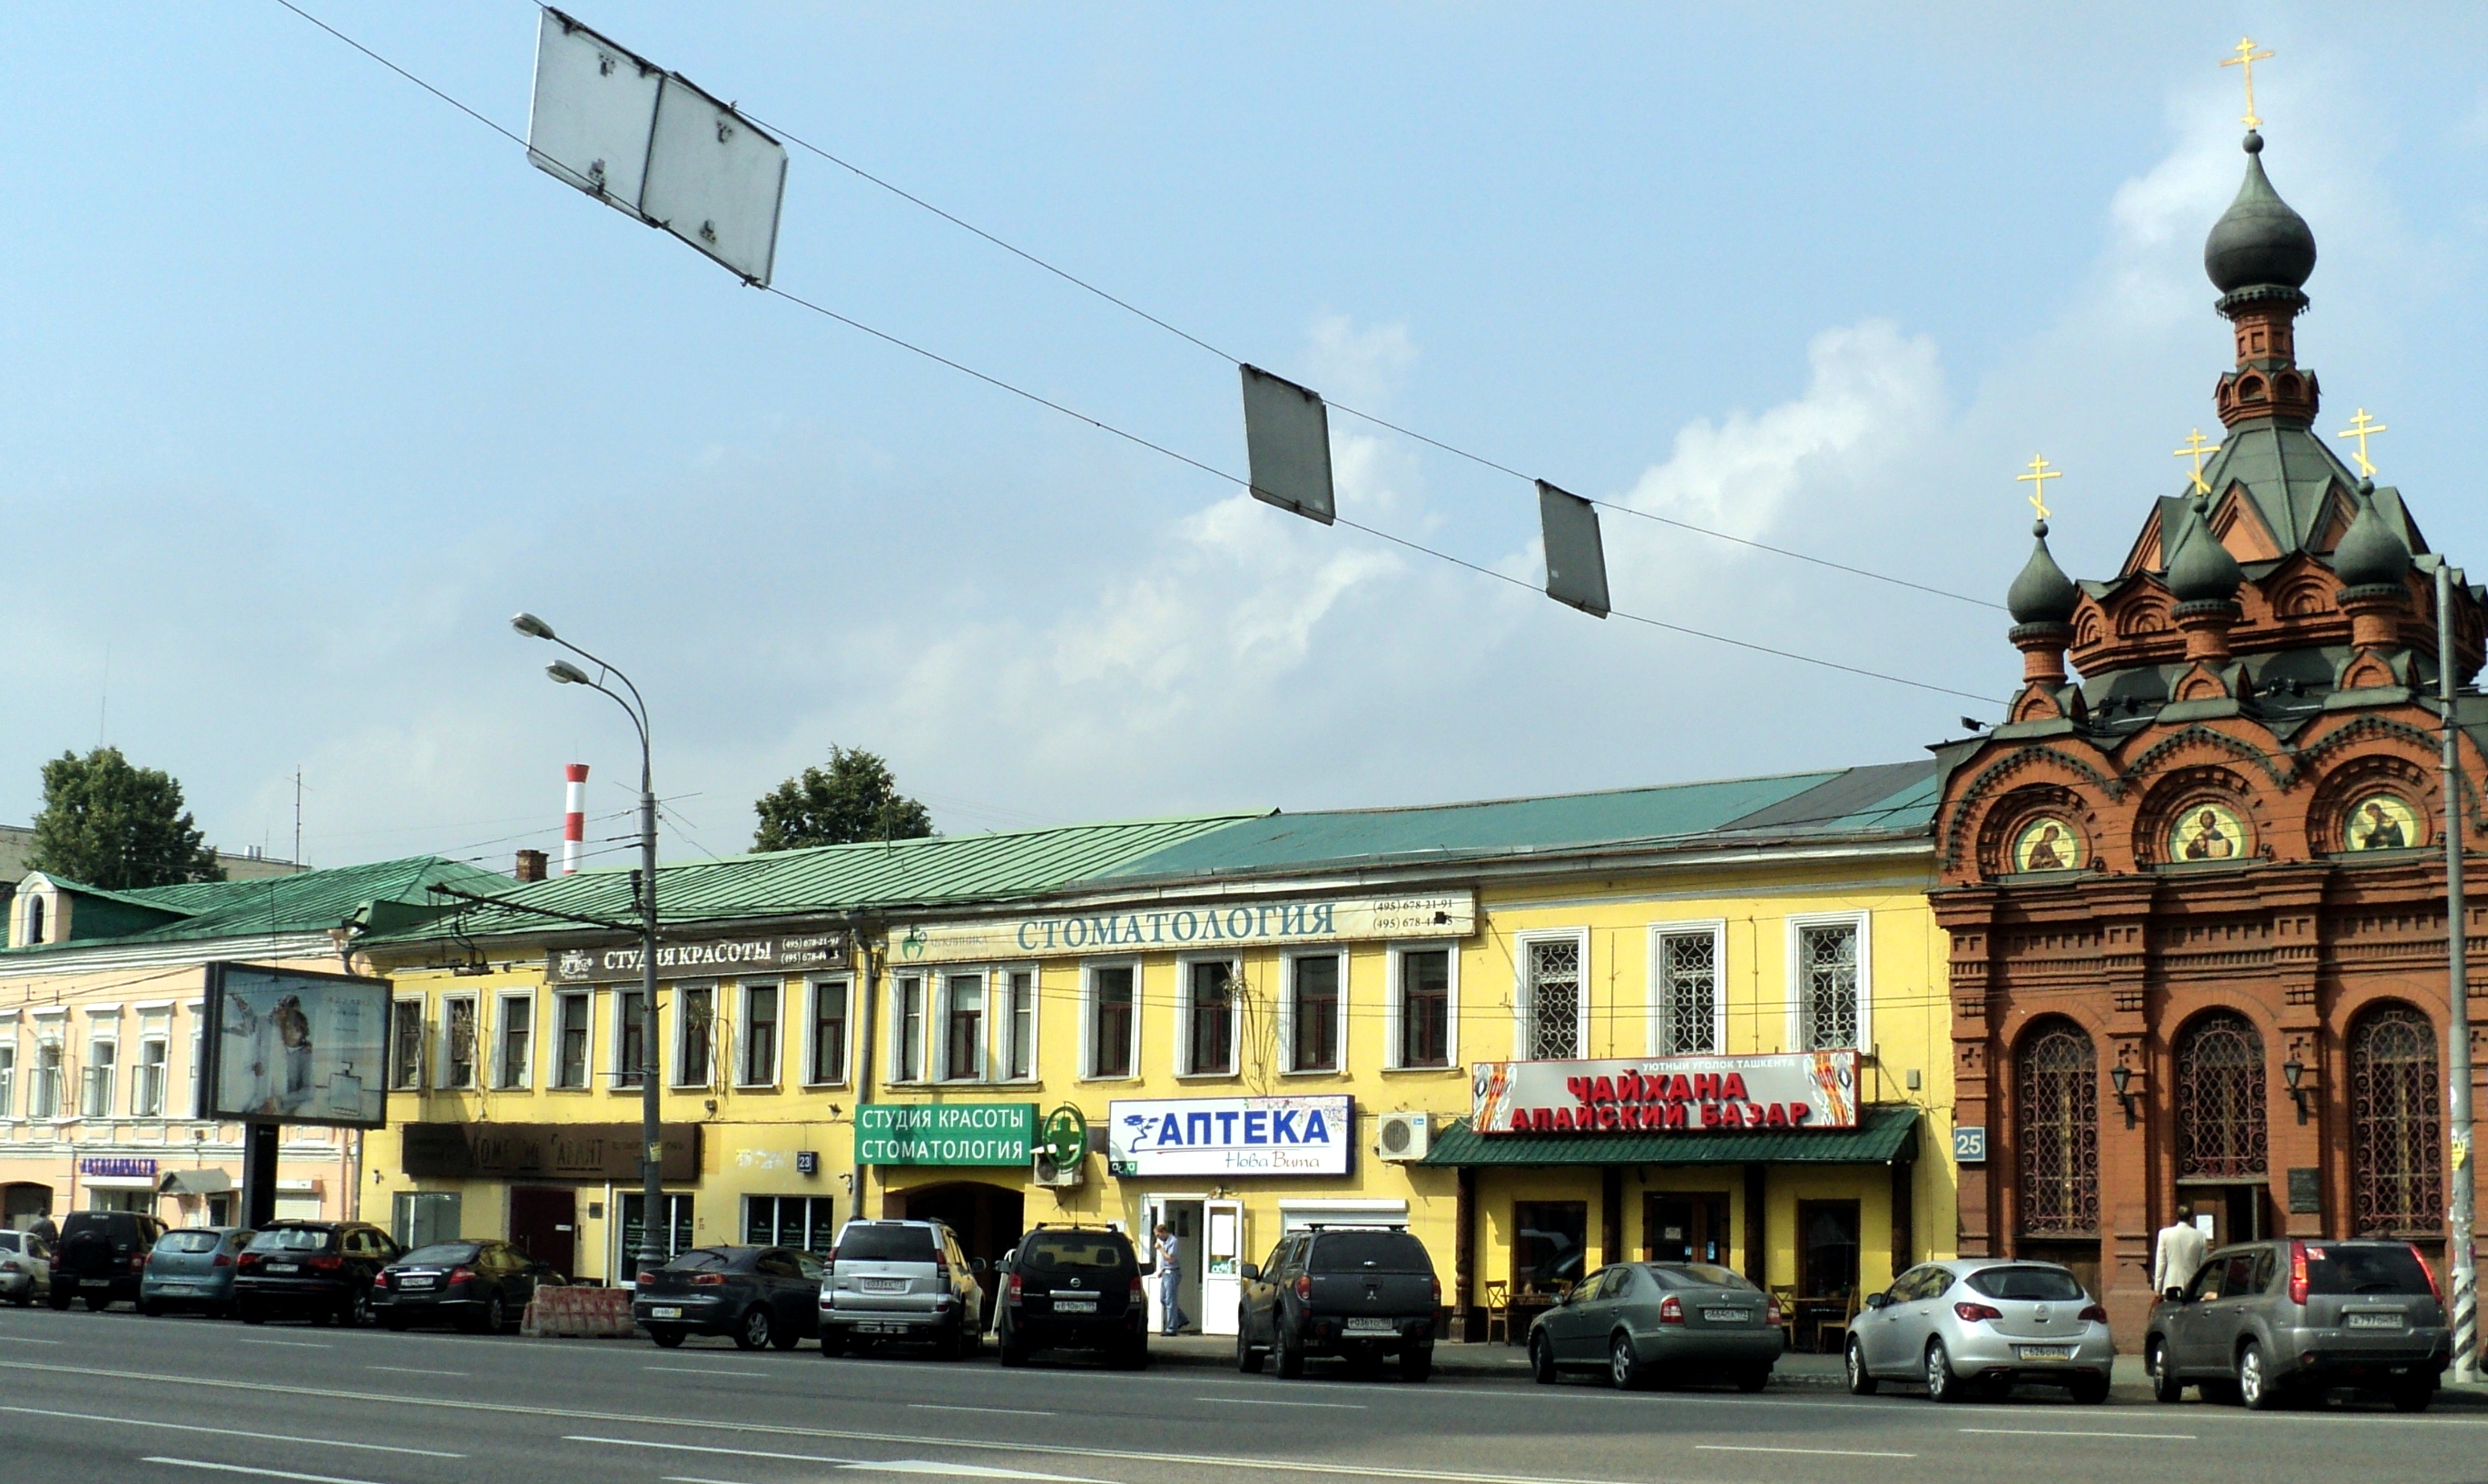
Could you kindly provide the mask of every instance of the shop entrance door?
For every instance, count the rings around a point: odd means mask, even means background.
[[[1643,1258],[1648,1261],[1726,1264],[1730,1255],[1728,1196],[1723,1192],[1652,1192],[1645,1194]]]
[[[1235,1335],[1241,1302],[1240,1266],[1247,1248],[1244,1212],[1240,1201],[1212,1199],[1203,1203],[1205,1232],[1198,1322],[1203,1335]]]
[[[1204,1256],[1202,1239],[1205,1227],[1205,1198],[1197,1196],[1149,1196],[1145,1205],[1145,1230],[1136,1240],[1145,1262],[1154,1256],[1157,1225],[1166,1225],[1176,1241],[1180,1260],[1175,1298],[1186,1331],[1234,1333],[1236,1291],[1231,1285],[1222,1330],[1209,1331],[1202,1295]],[[1148,1321],[1152,1333],[1164,1333],[1166,1327],[1163,1274],[1153,1272],[1146,1280],[1149,1307]]]
[[[518,1249],[534,1260],[549,1264],[565,1277],[575,1275],[576,1246],[576,1191],[570,1188],[512,1187],[510,1190],[509,1240]]]

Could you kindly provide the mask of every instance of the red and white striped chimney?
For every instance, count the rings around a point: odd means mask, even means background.
[[[566,783],[562,859],[562,874],[566,876],[578,871],[582,851],[586,783],[590,767],[583,764],[565,765]]]

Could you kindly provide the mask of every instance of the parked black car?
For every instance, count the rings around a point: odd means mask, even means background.
[[[1359,1365],[1371,1364],[1387,1354],[1398,1354],[1403,1379],[1423,1382],[1430,1373],[1441,1289],[1423,1243],[1400,1228],[1317,1226],[1282,1237],[1264,1268],[1242,1265],[1243,1296],[1238,1327],[1237,1358],[1239,1370],[1258,1372],[1266,1351],[1275,1350],[1281,1376],[1301,1376],[1307,1356],[1341,1356]]]
[[[549,1265],[534,1261],[505,1243],[496,1241],[460,1241],[437,1244],[410,1251],[381,1271],[375,1285],[373,1302],[381,1322],[393,1332],[420,1325],[455,1325],[471,1332],[497,1333],[519,1321],[538,1285],[559,1286],[567,1280]]]
[[[83,1298],[90,1309],[101,1311],[117,1301],[138,1302],[141,1280],[149,1254],[165,1230],[164,1223],[152,1217],[127,1212],[76,1212],[66,1217],[52,1263],[49,1301],[54,1309],[67,1309],[73,1298]]]
[[[308,1317],[318,1324],[368,1325],[374,1314],[374,1283],[380,1272],[403,1252],[399,1245],[382,1229],[362,1222],[292,1220],[274,1222],[258,1232],[239,1258],[235,1287],[236,1313],[246,1324],[260,1324],[272,1317]]]
[[[818,1303],[825,1269],[811,1254],[782,1247],[715,1246],[686,1250],[661,1269],[637,1273],[632,1316],[659,1347],[673,1348],[691,1334],[729,1334],[740,1349],[792,1348],[816,1331]]]
[[[1050,1348],[1100,1351],[1117,1367],[1139,1369],[1148,1364],[1145,1272],[1128,1237],[1111,1227],[1054,1226],[1033,1227],[1004,1259],[996,1322],[999,1359],[1005,1366],[1024,1365],[1032,1352]]]

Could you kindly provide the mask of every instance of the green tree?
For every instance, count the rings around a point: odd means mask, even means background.
[[[42,767],[44,806],[35,822],[29,868],[111,891],[224,879],[225,872],[184,805],[182,786],[162,770],[133,768],[116,747],[99,747],[82,759],[70,751]]]
[[[884,760],[871,752],[832,745],[828,768],[809,767],[754,803],[759,825],[754,837],[754,851],[770,852],[812,846],[924,837],[933,834],[931,817],[923,804],[897,793],[893,775]]]

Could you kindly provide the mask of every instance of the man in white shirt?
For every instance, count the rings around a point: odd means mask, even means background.
[[[2191,1209],[2181,1205],[2176,1211],[2170,1223],[2156,1233],[2153,1271],[2153,1291],[2163,1296],[2188,1285],[2201,1267],[2208,1247],[2208,1240],[2191,1218]]]

